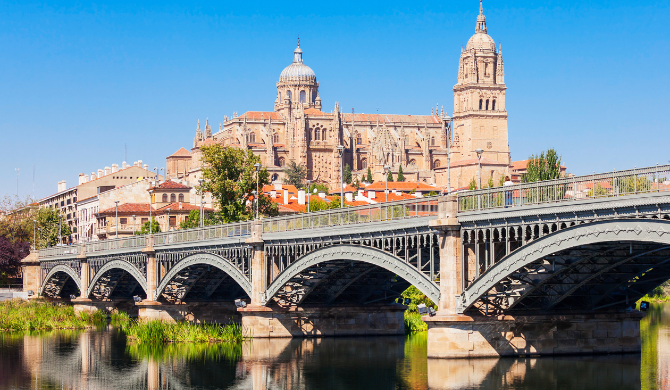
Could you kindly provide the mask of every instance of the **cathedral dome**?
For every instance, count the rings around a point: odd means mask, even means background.
[[[477,51],[485,51],[496,52],[496,46],[494,41],[492,37],[485,33],[481,32],[477,32],[471,37],[467,43],[466,50],[470,51],[469,50],[473,49]]]
[[[308,66],[303,63],[302,56],[302,51],[298,42],[298,45],[294,52],[294,58],[293,63],[288,66],[281,72],[279,80],[282,81],[295,81],[299,80],[316,81],[316,76],[313,70]]]

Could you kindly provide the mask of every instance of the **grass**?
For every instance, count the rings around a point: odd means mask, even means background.
[[[418,312],[414,312],[409,310],[405,310],[404,317],[405,333],[410,333],[423,332],[427,331],[427,324],[421,320],[421,316]]]
[[[240,343],[246,339],[242,326],[239,324],[232,323],[224,325],[216,324],[196,324],[189,322],[182,321],[178,322],[168,322],[159,320],[145,321],[131,319],[126,313],[112,313],[111,320],[112,325],[117,327],[125,333],[129,340],[139,343],[181,343],[185,342],[196,343]]]
[[[84,329],[104,325],[106,320],[106,315],[103,311],[98,311],[91,313],[87,312],[83,312],[76,314],[72,306],[62,305],[44,302],[19,300],[9,300],[0,303],[0,330],[7,331],[55,330],[60,329]]]

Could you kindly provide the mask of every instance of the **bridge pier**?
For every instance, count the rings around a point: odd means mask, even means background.
[[[588,354],[641,352],[640,321],[645,315],[639,312],[625,312],[621,313],[529,315],[491,317],[439,316],[424,319],[428,325],[427,353],[429,358],[464,358],[533,355]]]
[[[311,337],[369,335],[404,335],[404,312],[407,307],[397,304],[393,305],[345,306],[336,306],[275,308],[251,306],[245,308],[237,309],[241,315],[242,324],[252,338]]]

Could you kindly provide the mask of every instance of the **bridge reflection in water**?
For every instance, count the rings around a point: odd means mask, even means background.
[[[501,389],[598,388],[614,389],[663,388],[669,378],[670,352],[666,347],[670,339],[670,305],[655,306],[643,323],[643,351],[641,356],[636,354],[582,357],[534,357],[479,359],[426,359],[426,333],[405,337],[292,339],[286,338],[256,339],[236,347],[221,344],[207,345],[179,344],[157,347],[146,347],[127,344],[124,336],[113,330],[81,332],[61,332],[39,335],[0,335],[0,388],[43,389],[51,388],[74,389],[319,389]]]

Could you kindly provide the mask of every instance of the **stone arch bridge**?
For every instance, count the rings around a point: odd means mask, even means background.
[[[438,315],[424,318],[429,324],[429,355],[437,357],[474,356],[538,353],[609,352],[639,349],[639,313],[630,309],[639,298],[670,277],[670,165],[645,168],[488,189],[436,197],[420,197],[410,201],[379,204],[240,223],[185,230],[41,250],[39,256],[40,294],[54,298],[76,297],[78,305],[103,305],[107,302],[141,300],[136,305],[141,316],[152,317],[198,316],[192,305],[218,305],[214,311],[234,312],[233,300],[242,299],[249,305],[236,311],[257,337],[375,333],[396,333],[402,330],[402,307],[393,304],[403,290],[412,284],[438,305]],[[583,344],[553,342],[580,324],[585,328]],[[600,326],[619,329],[608,333],[596,333]]]

